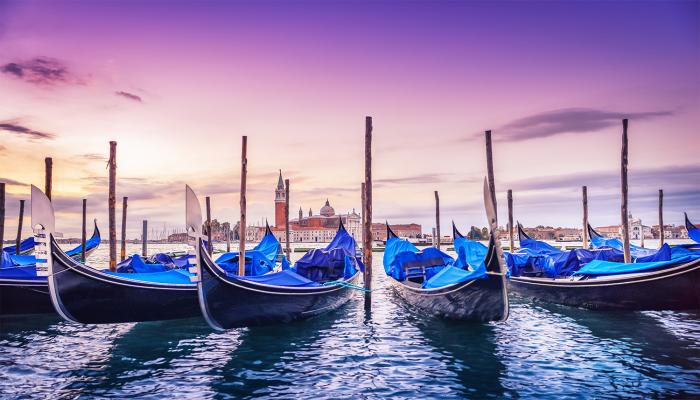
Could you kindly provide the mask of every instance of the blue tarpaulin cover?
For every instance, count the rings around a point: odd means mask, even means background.
[[[394,279],[401,281],[406,279],[405,265],[425,267],[425,279],[422,284],[422,288],[437,288],[467,281],[486,276],[486,269],[484,259],[488,250],[483,244],[463,238],[455,238],[455,248],[459,258],[455,260],[444,252],[432,247],[421,250],[408,241],[394,236],[387,239],[383,261],[385,272]]]
[[[479,242],[462,237],[454,238],[454,247],[457,254],[457,258],[455,261],[454,265],[459,268],[465,268],[468,266],[474,269],[480,266],[484,262],[488,249],[486,246]]]
[[[665,261],[633,263],[619,263],[600,260],[595,260],[582,267],[579,271],[575,272],[575,275],[607,275],[622,274],[640,272],[686,263],[698,258],[699,256],[691,255]]]
[[[446,266],[439,271],[432,277],[423,283],[422,287],[427,289],[438,288],[454,284],[485,277],[487,276],[485,265],[482,260],[481,265],[472,271],[450,266]]]
[[[320,286],[320,284],[304,277],[288,269],[277,272],[258,276],[251,276],[239,277],[241,279],[258,283],[277,286],[294,286],[299,287]]]
[[[391,237],[387,240],[383,260],[385,272],[390,276],[398,281],[402,281],[406,279],[405,264],[409,263],[414,266],[419,266],[425,268],[425,280],[430,279],[433,275],[446,266],[454,264],[454,259],[445,253],[432,247],[421,250],[407,240],[396,237]]]
[[[25,239],[20,242],[20,254],[25,252],[35,247],[34,237],[32,236],[30,237]],[[3,248],[3,250],[11,255],[12,255],[16,254],[16,246],[14,245],[10,245],[12,246],[7,246]]]
[[[363,271],[364,267],[362,263],[356,255],[357,248],[355,240],[345,229],[341,224],[333,240],[323,249],[314,249],[309,251],[295,263],[291,270],[300,275],[315,282],[319,282],[335,280],[342,278],[346,279],[352,277],[358,270]]]
[[[172,269],[178,269],[187,268],[191,265],[188,261],[196,256],[192,255],[184,255],[179,257],[173,258],[168,254],[164,253],[156,253],[145,259],[137,254],[132,255],[117,265],[117,272],[124,273],[146,273],[163,272]]]
[[[592,236],[590,240],[593,247],[596,248],[612,248],[623,252],[624,247],[622,241],[617,238],[608,238],[596,236]],[[633,257],[637,257],[650,256],[657,251],[653,249],[648,249],[634,245],[630,244],[630,252]]]
[[[117,272],[111,272],[107,270],[101,271],[109,275],[110,275],[128,279],[158,283],[183,284],[193,284],[190,280],[191,275],[187,270],[179,269],[172,269],[167,271],[161,272],[131,273],[127,272],[123,273]]]
[[[265,274],[273,270],[275,266],[280,247],[279,242],[268,228],[265,235],[259,244],[249,251],[246,251],[245,256],[246,260],[245,271],[245,276],[256,276]],[[239,252],[227,252],[218,257],[214,262],[228,273],[238,274]]]
[[[0,269],[0,278],[9,279],[33,280],[42,281],[46,281],[48,277],[42,276],[36,276],[36,265],[31,265],[29,266],[13,266]]]

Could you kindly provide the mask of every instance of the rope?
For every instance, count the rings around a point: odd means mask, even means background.
[[[330,281],[323,283],[323,286],[334,285],[336,285],[356,290],[363,292],[368,293],[372,292],[374,290],[365,289],[364,287],[350,283],[346,281],[338,280],[334,281]]]

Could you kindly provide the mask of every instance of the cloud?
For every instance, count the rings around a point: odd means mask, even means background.
[[[13,62],[8,63],[0,66],[0,72],[26,82],[42,86],[51,86],[59,84],[66,84],[70,83],[77,84],[82,84],[82,81],[69,71],[67,66],[60,61],[52,58],[44,57],[37,57],[30,60]]]
[[[427,184],[434,183],[467,183],[480,181],[481,178],[455,178],[459,175],[452,173],[427,173],[425,174],[421,174],[410,176],[404,176],[396,178],[388,178],[374,179],[373,184],[376,187],[384,187],[394,185]]]
[[[607,111],[588,108],[566,108],[539,113],[512,121],[495,130],[493,136],[495,141],[517,141],[554,136],[562,134],[579,134],[599,131],[606,128],[620,125],[621,119],[628,118],[634,121],[645,120],[673,115],[672,111],[624,112]]]
[[[1,144],[0,145],[0,152],[5,151],[3,150],[7,150],[7,147]]]
[[[50,140],[55,138],[55,134],[38,131],[29,128],[25,126],[19,124],[18,120],[11,120],[9,121],[4,121],[0,122],[0,131],[4,131],[20,135],[29,137],[31,139],[45,139]]]
[[[116,91],[115,94],[124,98],[134,101],[138,102],[142,102],[143,101],[141,97],[137,95],[128,92],[122,91]]]
[[[104,162],[108,161],[108,157],[107,156],[103,154],[93,153],[87,153],[79,156],[80,157],[87,160],[92,161],[104,161]]]

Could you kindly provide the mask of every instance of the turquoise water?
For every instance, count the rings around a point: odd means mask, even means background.
[[[66,323],[48,315],[0,319],[0,398],[114,397],[138,396],[154,398],[375,398],[398,397],[433,398],[529,398],[700,397],[700,317],[699,313],[663,312],[610,313],[531,303],[512,296],[511,315],[507,322],[482,325],[449,322],[430,318],[405,307],[389,288],[379,266],[381,254],[375,253],[375,288],[371,311],[366,311],[361,293],[339,310],[308,321],[268,327],[236,329],[223,333],[214,332],[200,319],[134,324],[87,326]]]

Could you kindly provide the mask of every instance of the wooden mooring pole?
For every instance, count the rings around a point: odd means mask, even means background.
[[[16,241],[16,246],[15,253],[16,255],[20,255],[21,236],[23,227],[24,210],[25,204],[25,200],[20,200],[19,214]]]
[[[289,209],[290,197],[289,199],[290,191],[290,183],[289,179],[285,179],[285,228],[286,254],[287,260],[291,262],[291,257],[290,259],[291,252],[290,241],[289,218]]]
[[[513,201],[512,190],[508,188],[507,192],[508,214],[508,227],[509,247],[509,251],[512,252],[514,251],[514,238],[513,215]]]
[[[87,230],[86,223],[86,217],[87,199],[82,199],[82,218],[81,241],[81,260],[84,264],[86,260],[86,234],[87,236],[86,228]]]
[[[211,256],[213,252],[212,234],[211,227],[211,211],[210,198],[208,195],[205,199],[206,207],[206,219],[207,241],[207,251]]]
[[[664,235],[665,233],[663,218],[663,190],[659,188],[659,202],[658,206],[659,220],[659,237],[660,235],[659,247],[663,246],[665,239]]]
[[[240,224],[239,228],[240,232],[239,249],[239,255],[238,276],[245,276],[245,264],[246,222],[246,189],[247,181],[246,183],[247,175],[247,136],[242,136],[241,174],[240,203]]]
[[[440,249],[440,241],[441,237],[440,228],[440,217],[439,200],[439,196],[438,191],[434,191],[436,210],[435,208],[436,222],[436,239],[435,241],[436,247],[439,251]]]
[[[621,157],[621,221],[623,233],[623,237],[624,263],[631,263],[630,245],[630,238],[628,212],[628,131],[628,119],[623,119],[622,121],[623,127]]]
[[[371,306],[369,302],[372,285],[372,233],[371,229],[372,223],[372,134],[373,129],[371,116],[367,116],[365,122],[365,191],[364,189],[365,200],[363,206],[363,213],[365,217],[363,229],[364,233],[363,252],[365,268],[364,275],[364,287],[367,291],[366,296],[367,301],[365,306]]]
[[[45,160],[45,193],[47,197],[48,197],[50,201],[52,197],[52,158],[50,157],[46,157]]]
[[[110,141],[110,155],[108,163],[109,171],[109,184],[108,207],[109,239],[109,252],[110,256],[109,267],[110,271],[116,271],[116,167],[116,153],[117,141]]]
[[[364,247],[365,239],[365,214],[364,210],[365,198],[366,193],[365,192],[365,184],[363,181],[361,184],[361,242]]]
[[[122,262],[126,257],[126,225],[127,217],[128,197],[123,197],[122,211],[121,230],[121,249],[120,254]]]
[[[147,253],[148,233],[148,221],[146,220],[142,220],[142,255],[144,258],[147,257]]]
[[[5,192],[6,188],[4,182],[0,182],[0,253],[2,253],[4,245],[4,235],[5,213]]]
[[[489,186],[494,205],[494,210],[496,219],[497,221],[497,204],[495,192],[495,183],[493,163],[492,149],[491,130],[487,130],[485,133],[486,153],[487,169],[487,173]]]
[[[230,248],[231,230],[230,226],[229,224],[229,228],[226,229],[226,251],[227,253],[230,252]]]
[[[588,209],[587,190],[587,186],[583,185],[582,188],[582,196],[583,216],[583,220],[582,243],[582,248],[587,250],[589,241],[588,232]]]

